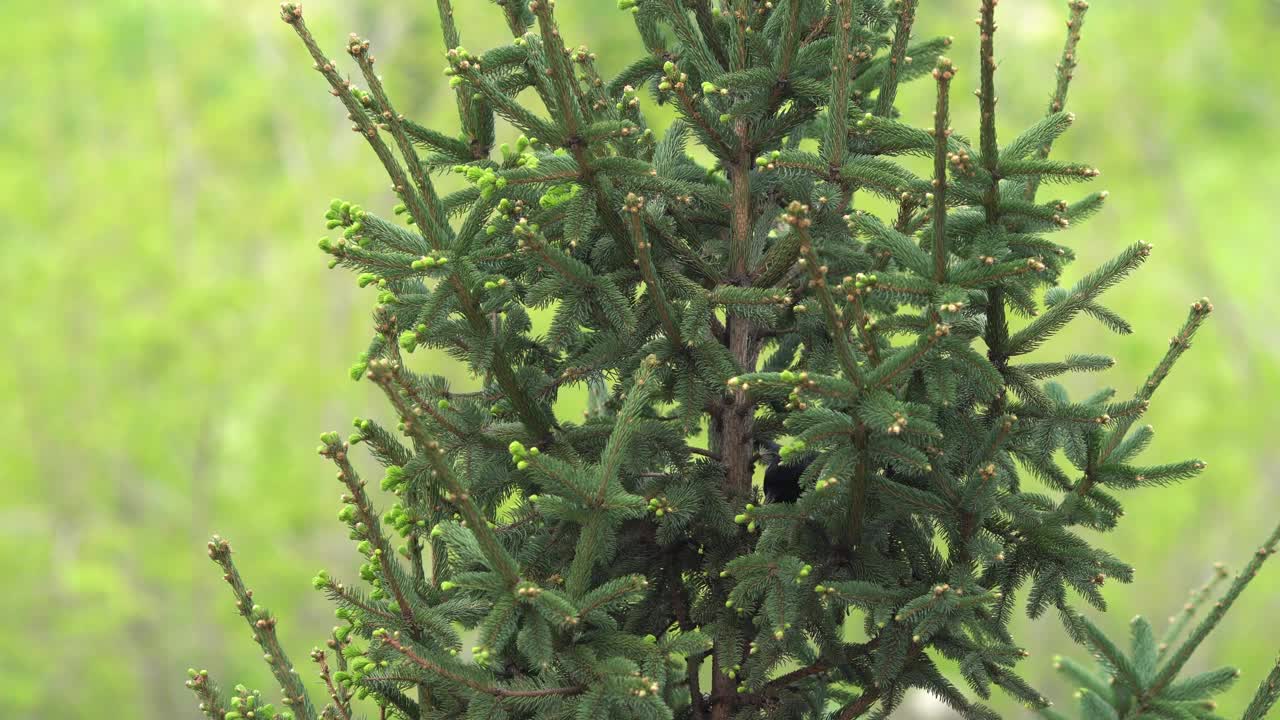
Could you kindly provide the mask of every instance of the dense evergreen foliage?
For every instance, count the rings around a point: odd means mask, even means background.
[[[345,494],[339,517],[366,559],[358,585],[319,573],[314,584],[337,604],[343,624],[315,659],[331,701],[319,712],[275,635],[276,618],[244,587],[223,538],[208,544],[285,695],[286,716],[351,718],[366,697],[385,715],[412,718],[885,718],[911,688],[924,688],[968,718],[996,717],[981,703],[995,687],[1052,716],[1047,700],[1014,671],[1025,654],[1007,628],[1014,613],[1057,613],[1068,633],[1101,659],[1101,681],[1067,659],[1058,664],[1081,683],[1085,717],[1214,717],[1208,698],[1235,679],[1233,668],[1180,679],[1185,663],[1280,541],[1277,531],[1185,641],[1177,623],[1162,647],[1144,619],[1133,621],[1133,652],[1126,656],[1076,606],[1106,609],[1101,585],[1133,576],[1128,564],[1085,539],[1120,522],[1123,491],[1193,477],[1204,462],[1139,463],[1153,431],[1136,423],[1213,306],[1195,301],[1163,359],[1131,396],[1108,389],[1073,399],[1055,377],[1110,368],[1108,356],[1069,352],[1062,360],[1027,359],[1069,323],[1085,317],[1123,334],[1130,326],[1099,297],[1145,262],[1152,247],[1139,241],[1068,286],[1058,282],[1075,254],[1059,237],[1103,207],[1106,192],[1045,201],[1041,191],[1095,179],[1094,167],[1049,157],[1074,118],[1064,110],[1087,3],[1070,1],[1066,40],[1047,116],[1002,145],[996,135],[995,0],[981,1],[977,138],[956,134],[948,124],[957,66],[944,56],[948,38],[911,42],[917,0],[622,0],[649,52],[610,81],[599,76],[591,51],[565,47],[550,0],[496,2],[514,43],[478,55],[461,47],[448,0],[438,0],[463,134],[444,134],[399,115],[376,73],[369,43],[353,35],[346,47],[365,84],[353,85],[313,39],[295,2],[280,9],[391,178],[405,223],[335,200],[325,219],[343,235],[320,248],[378,292],[373,340],[352,373],[381,387],[395,412],[390,424],[359,418],[349,439],[326,432],[318,452],[334,463]],[[189,682],[214,720],[277,715],[245,688],[226,698],[202,671]],[[420,346],[445,350],[482,382],[478,392],[457,391],[407,357]],[[920,130],[894,107],[899,84],[929,77],[937,88],[932,126]],[[348,456],[361,443],[386,469],[381,485],[397,502],[379,511]],[[584,419],[556,417],[557,393],[583,383],[592,399]],[[680,117],[660,135],[648,128],[644,104],[671,105]],[[448,196],[436,192],[433,173],[459,173],[471,186]],[[1262,718],[1276,694],[1275,677],[1262,686],[1248,718]],[[496,117],[523,133],[514,146],[496,146]],[[546,333],[532,332],[531,310],[552,313]],[[955,666],[970,692],[959,690],[938,663]],[[931,174],[916,175],[911,156],[930,162]]]

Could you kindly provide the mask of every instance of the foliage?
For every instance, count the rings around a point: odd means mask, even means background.
[[[1099,661],[1099,670],[1093,672],[1067,658],[1055,658],[1054,667],[1080,688],[1075,695],[1085,719],[1137,717],[1169,718],[1179,720],[1186,718],[1218,718],[1215,696],[1228,690],[1242,673],[1234,667],[1223,667],[1178,679],[1192,655],[1215,628],[1266,559],[1277,552],[1280,534],[1278,528],[1235,579],[1228,590],[1184,641],[1179,642],[1181,634],[1218,584],[1227,578],[1227,571],[1219,564],[1212,579],[1192,595],[1192,599],[1157,643],[1151,623],[1140,615],[1131,620],[1131,651],[1127,655],[1101,630],[1086,618],[1080,618],[1083,641]],[[1262,720],[1280,694],[1276,681],[1278,670],[1261,683],[1243,720]],[[1062,720],[1063,715],[1044,707],[1040,714],[1050,720]]]
[[[10,440],[0,458],[5,495],[0,563],[11,582],[0,605],[17,622],[0,642],[0,702],[7,718],[61,720],[125,707],[132,718],[198,717],[177,677],[193,657],[217,677],[271,690],[269,669],[244,647],[243,620],[226,606],[220,579],[190,557],[212,528],[236,540],[241,569],[282,620],[281,640],[298,654],[332,625],[331,607],[307,585],[317,566],[353,577],[359,560],[325,521],[333,500],[305,450],[316,426],[337,426],[351,413],[379,415],[381,399],[372,384],[336,382],[367,335],[368,301],[312,259],[315,222],[331,192],[389,212],[388,191],[315,78],[298,70],[296,41],[273,13],[244,3],[167,3],[149,0],[61,5],[15,0],[0,4],[0,18],[21,29],[1,49],[17,99],[0,110],[0,205],[9,224],[0,292],[8,304],[9,363],[0,363],[0,428]],[[1271,403],[1223,404],[1218,398],[1266,398],[1277,380],[1267,321],[1276,303],[1269,290],[1270,205],[1263,198],[1279,144],[1268,142],[1277,90],[1263,56],[1280,17],[1270,3],[1192,3],[1168,0],[1156,14],[1144,3],[1094,5],[1070,106],[1079,119],[1054,151],[1102,160],[1112,201],[1078,238],[1076,269],[1087,269],[1112,251],[1111,240],[1147,238],[1156,244],[1159,271],[1107,293],[1138,332],[1103,345],[1104,327],[1075,323],[1041,352],[1050,360],[1058,348],[1103,347],[1118,360],[1107,383],[1127,387],[1158,358],[1167,309],[1191,292],[1213,295],[1218,311],[1147,418],[1159,427],[1150,452],[1167,458],[1193,447],[1211,463],[1203,481],[1129,495],[1129,511],[1143,510],[1102,541],[1141,571],[1136,585],[1106,587],[1109,612],[1095,620],[1120,638],[1135,611],[1157,618],[1177,609],[1199,568],[1264,534],[1276,410]],[[431,77],[443,49],[433,3],[307,1],[316,36],[340,42],[347,28],[368,29],[403,112],[433,127],[452,127],[449,85]],[[1001,4],[1001,114],[1011,131],[1038,117],[1061,37],[1057,0]],[[1239,716],[1274,655],[1249,620],[1267,608],[1280,575],[1264,572],[1193,661],[1205,669],[1229,662],[1248,672],[1220,701],[1220,714]],[[560,0],[562,31],[602,51],[599,66],[610,78],[640,45],[611,3]],[[1019,668],[1034,685],[1057,699],[1069,696],[1047,661],[1064,643],[1052,626],[1017,618],[1011,630],[1033,656]],[[950,52],[961,61],[977,53],[969,3],[943,3],[918,20],[922,36],[960,31]],[[491,47],[507,30],[480,1],[454,7],[468,46]],[[901,113],[923,126],[933,101],[931,83],[913,83],[898,94]],[[577,417],[585,406],[585,391],[560,395],[557,414]],[[928,698],[912,693],[901,714],[927,714]],[[973,128],[971,102],[958,102],[955,124]],[[998,694],[991,704],[1014,718],[1020,711]],[[471,390],[458,367],[436,369]],[[655,131],[666,126],[665,114],[650,105]],[[1083,390],[1099,376],[1086,375],[1066,385]],[[98,648],[117,649],[108,663]]]
[[[1082,314],[1124,334],[1129,326],[1097,298],[1145,261],[1151,246],[1139,242],[1067,288],[1057,283],[1073,252],[1050,237],[1097,211],[1107,194],[1037,203],[1040,183],[1088,181],[1097,170],[1048,158],[1073,117],[1063,111],[1086,4],[1075,0],[1049,115],[1001,148],[996,138],[993,0],[981,3],[980,132],[976,147],[949,128],[952,61],[937,56],[934,127],[921,132],[898,120],[894,96],[949,39],[910,44],[915,2],[793,1],[721,14],[706,4],[624,0],[650,53],[607,84],[595,70],[593,53],[565,49],[550,1],[501,6],[515,43],[477,56],[458,46],[448,52],[464,135],[453,139],[405,119],[388,99],[367,42],[353,35],[347,46],[369,89],[348,82],[313,40],[294,2],[280,9],[389,175],[411,230],[338,200],[325,217],[344,236],[319,247],[379,290],[374,339],[353,372],[380,386],[399,417],[398,434],[361,418],[348,442],[326,432],[318,452],[334,462],[346,491],[341,515],[366,562],[367,595],[321,573],[316,579],[346,622],[329,644],[344,662],[330,675],[325,651],[315,651],[332,701],[324,715],[351,717],[351,693],[407,717],[786,717],[888,715],[910,687],[923,687],[969,718],[994,716],[950,684],[927,651],[955,661],[973,692],[986,699],[993,684],[1036,708],[1047,701],[1012,670],[1023,653],[1008,632],[1016,589],[1029,582],[1028,615],[1056,607],[1072,636],[1089,641],[1137,698],[1112,697],[1123,712],[1172,712],[1223,683],[1171,680],[1275,545],[1274,536],[1218,608],[1157,673],[1144,625],[1131,662],[1069,604],[1067,589],[1102,610],[1101,583],[1131,577],[1128,565],[1087,543],[1076,529],[1110,530],[1122,514],[1116,491],[1182,480],[1204,469],[1201,461],[1135,466],[1151,430],[1132,427],[1213,306],[1198,300],[1162,361],[1130,400],[1106,390],[1076,402],[1050,377],[1110,367],[1109,358],[1078,354],[1056,363],[1015,363]],[[231,562],[229,544],[217,537],[210,543],[294,714],[317,716],[274,634],[276,618],[255,603]],[[790,438],[779,459],[802,466],[798,501],[753,503],[752,474],[762,451]],[[486,382],[479,393],[452,392],[445,377],[417,375],[402,355],[421,346],[443,348]],[[367,443],[399,501],[380,516],[347,454],[352,444]],[[584,423],[557,418],[552,405],[561,388],[584,382],[595,399]],[[682,117],[659,139],[640,110],[638,85]],[[199,672],[191,680],[211,718],[237,717]],[[860,189],[898,202],[888,223],[852,204]],[[493,161],[495,113],[526,134]],[[442,197],[429,175],[448,168],[475,186]],[[914,153],[934,159],[931,181],[889,158]],[[549,306],[556,315],[545,336],[531,334],[528,309]],[[847,642],[843,626],[850,609],[863,612],[866,642]],[[469,662],[459,660],[459,625],[478,636]],[[1023,490],[1020,468],[1061,497]],[[440,2],[446,40],[457,41],[448,1]],[[525,89],[537,95],[550,120],[517,99]],[[711,663],[710,693],[700,690],[703,663]],[[1061,451],[1077,471],[1073,479],[1056,465]],[[1034,318],[1011,332],[1008,312]],[[383,522],[406,540],[394,551]],[[690,446],[705,423],[709,447]]]

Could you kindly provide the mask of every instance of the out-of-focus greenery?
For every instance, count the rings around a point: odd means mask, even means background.
[[[43,2],[1,2],[0,215],[0,285],[5,361],[0,364],[0,578],[5,632],[0,633],[0,714],[7,718],[196,718],[194,702],[181,685],[187,665],[275,691],[202,545],[210,530],[230,536],[257,597],[282,615],[281,635],[304,674],[307,653],[333,621],[307,580],[322,565],[349,572],[359,563],[334,520],[338,489],[311,450],[319,430],[344,427],[352,415],[384,412],[367,386],[346,380],[346,368],[368,340],[371,293],[326,270],[315,245],[331,195],[385,211],[393,203],[378,165],[353,135],[272,3],[243,0]],[[1078,122],[1055,153],[1100,164],[1113,203],[1074,238],[1086,268],[1137,238],[1155,243],[1154,262],[1107,297],[1135,323],[1136,335],[1120,339],[1083,323],[1046,353],[1083,349],[1112,352],[1120,362],[1106,380],[1125,391],[1146,376],[1189,301],[1208,293],[1221,311],[1152,407],[1157,456],[1200,456],[1211,468],[1191,485],[1128,494],[1128,522],[1104,544],[1138,567],[1136,584],[1107,588],[1113,608],[1101,622],[1117,631],[1135,612],[1160,617],[1175,612],[1217,559],[1240,565],[1280,510],[1277,296],[1280,94],[1271,42],[1280,28],[1280,4],[1272,0],[1097,0],[1086,24],[1080,71],[1069,102]],[[402,111],[441,127],[455,124],[433,2],[313,0],[305,4],[312,26],[336,56],[348,29],[370,36]],[[1044,112],[1066,8],[1047,0],[1002,3],[998,78],[1005,121],[1013,129]],[[1270,567],[1196,659],[1197,666],[1233,663],[1246,671],[1223,711],[1237,714],[1279,648],[1280,569]],[[603,69],[616,69],[638,52],[628,17],[603,0],[560,0],[567,39],[599,50]],[[977,80],[971,2],[925,2],[918,34],[953,33],[962,82]],[[1078,656],[1053,619],[1021,628],[1033,656],[1021,667],[1064,702],[1070,692],[1051,678],[1049,657],[1057,650]],[[465,44],[478,49],[496,42],[504,28],[487,1],[455,1]],[[924,84],[903,94],[907,120],[923,126],[930,120]],[[972,129],[975,113],[956,110],[955,126]]]

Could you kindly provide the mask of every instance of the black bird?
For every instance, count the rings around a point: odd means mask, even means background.
[[[783,464],[780,457],[780,447],[777,443],[769,441],[761,453],[763,459],[768,460],[763,482],[766,499],[771,502],[795,502],[801,495],[800,478],[813,460],[812,456],[790,463]]]

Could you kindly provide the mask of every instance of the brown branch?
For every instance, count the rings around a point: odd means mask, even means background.
[[[878,688],[873,688],[864,692],[858,699],[843,707],[837,716],[838,720],[852,720],[861,716],[867,712],[875,703],[879,699],[880,691]]]
[[[722,458],[720,454],[705,449],[689,446],[685,448],[687,452],[693,455],[703,456],[718,462],[722,461]]]
[[[320,675],[333,702],[332,706],[343,720],[352,720],[349,703],[340,689],[334,682],[327,661],[327,652],[317,649],[312,652],[312,658],[319,666]]]

